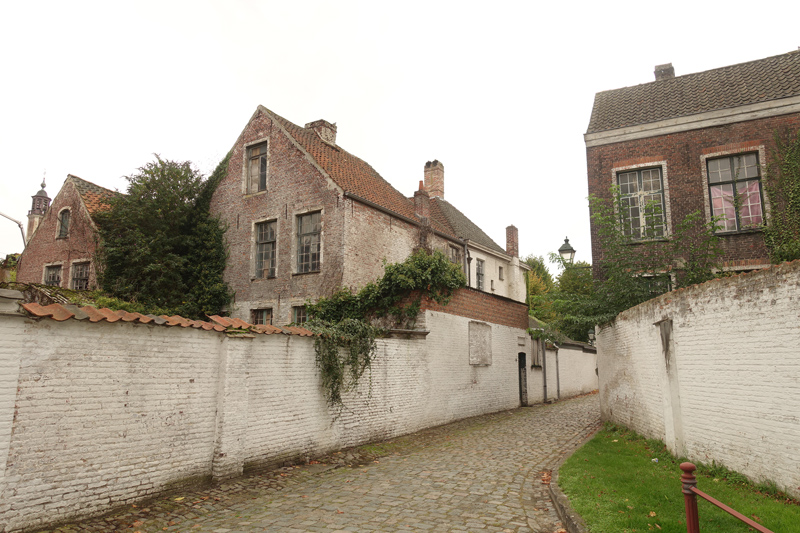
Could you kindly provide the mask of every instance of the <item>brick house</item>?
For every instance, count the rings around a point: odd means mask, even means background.
[[[94,257],[98,235],[92,215],[105,208],[107,199],[119,193],[114,192],[69,174],[61,189],[51,203],[42,183],[42,190],[33,196],[32,207],[28,215],[27,245],[19,259],[17,281],[23,283],[40,283],[78,290],[92,289],[97,287]]]
[[[411,199],[394,188],[368,164],[336,144],[337,126],[322,119],[299,127],[260,105],[233,146],[228,172],[215,191],[210,208],[227,224],[226,240],[230,254],[224,278],[236,295],[230,315],[258,323],[282,324],[305,321],[304,301],[328,295],[340,287],[359,288],[383,274],[383,262],[402,262],[419,244],[439,249],[464,268],[473,288],[522,302],[525,298],[524,268],[518,258],[518,236],[515,226],[507,227],[507,245],[504,250],[444,198],[444,167],[439,161],[427,162],[419,189]]]
[[[796,132],[800,126],[800,52],[794,51],[786,54],[677,77],[671,64],[656,66],[654,82],[597,93],[585,139],[587,150],[588,183],[589,193],[601,198],[611,198],[611,185],[619,187],[621,216],[624,231],[636,238],[648,238],[642,228],[649,227],[653,238],[669,238],[677,224],[687,215],[698,210],[710,221],[712,216],[723,216],[719,233],[724,251],[724,270],[752,270],[770,264],[761,229],[770,215],[770,205],[762,180],[776,132]],[[593,261],[596,265],[604,257],[598,241],[597,227],[592,226]],[[655,211],[647,212],[646,205],[661,206]]]

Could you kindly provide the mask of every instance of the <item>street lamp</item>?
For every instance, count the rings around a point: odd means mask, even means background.
[[[569,244],[569,240],[565,236],[565,241],[563,245],[557,250],[562,259],[565,263],[571,265],[573,261],[576,252],[574,248]]]

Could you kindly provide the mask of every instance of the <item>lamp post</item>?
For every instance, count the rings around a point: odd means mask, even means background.
[[[558,250],[558,252],[565,264],[570,265],[572,264],[576,251],[569,243],[569,239],[565,237],[564,243]]]

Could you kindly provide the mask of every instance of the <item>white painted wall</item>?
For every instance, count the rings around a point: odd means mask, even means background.
[[[425,338],[380,340],[372,376],[345,398],[346,408],[336,418],[325,403],[314,361],[313,339],[279,334],[229,337],[221,333],[190,328],[105,322],[38,320],[0,314],[0,460],[0,531],[11,531],[104,512],[111,506],[130,503],[199,477],[225,478],[241,474],[245,467],[256,468],[402,434],[467,417],[519,406],[517,353],[524,352],[530,357],[530,340],[522,329],[491,324],[492,364],[484,366],[469,365],[468,330],[470,319],[427,310],[422,321],[432,332]]]
[[[620,314],[613,325],[599,332],[597,346],[602,418],[626,426],[648,437],[664,440],[671,450],[692,460],[708,463],[716,461],[757,481],[772,480],[795,497],[800,496],[800,260],[755,272],[722,279],[666,294]],[[660,322],[672,320],[672,339],[662,344]],[[667,355],[671,357],[671,372],[667,373]],[[664,345],[671,349],[666,355]]]

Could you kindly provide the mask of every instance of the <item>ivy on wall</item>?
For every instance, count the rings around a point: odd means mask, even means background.
[[[466,278],[459,265],[453,263],[441,252],[418,249],[402,263],[385,264],[385,273],[380,279],[369,283],[356,293],[345,287],[328,297],[306,305],[311,320],[302,325],[317,334],[315,340],[316,364],[319,369],[329,405],[342,408],[342,394],[355,388],[364,374],[371,366],[375,356],[377,338],[387,333],[392,328],[411,329],[420,310],[423,297],[428,297],[439,304],[446,305],[455,290],[466,285]]]
[[[772,152],[767,168],[766,191],[771,203],[771,215],[764,230],[764,237],[771,263],[777,263],[800,259],[800,130],[793,133],[775,133],[774,137],[776,147]]]

